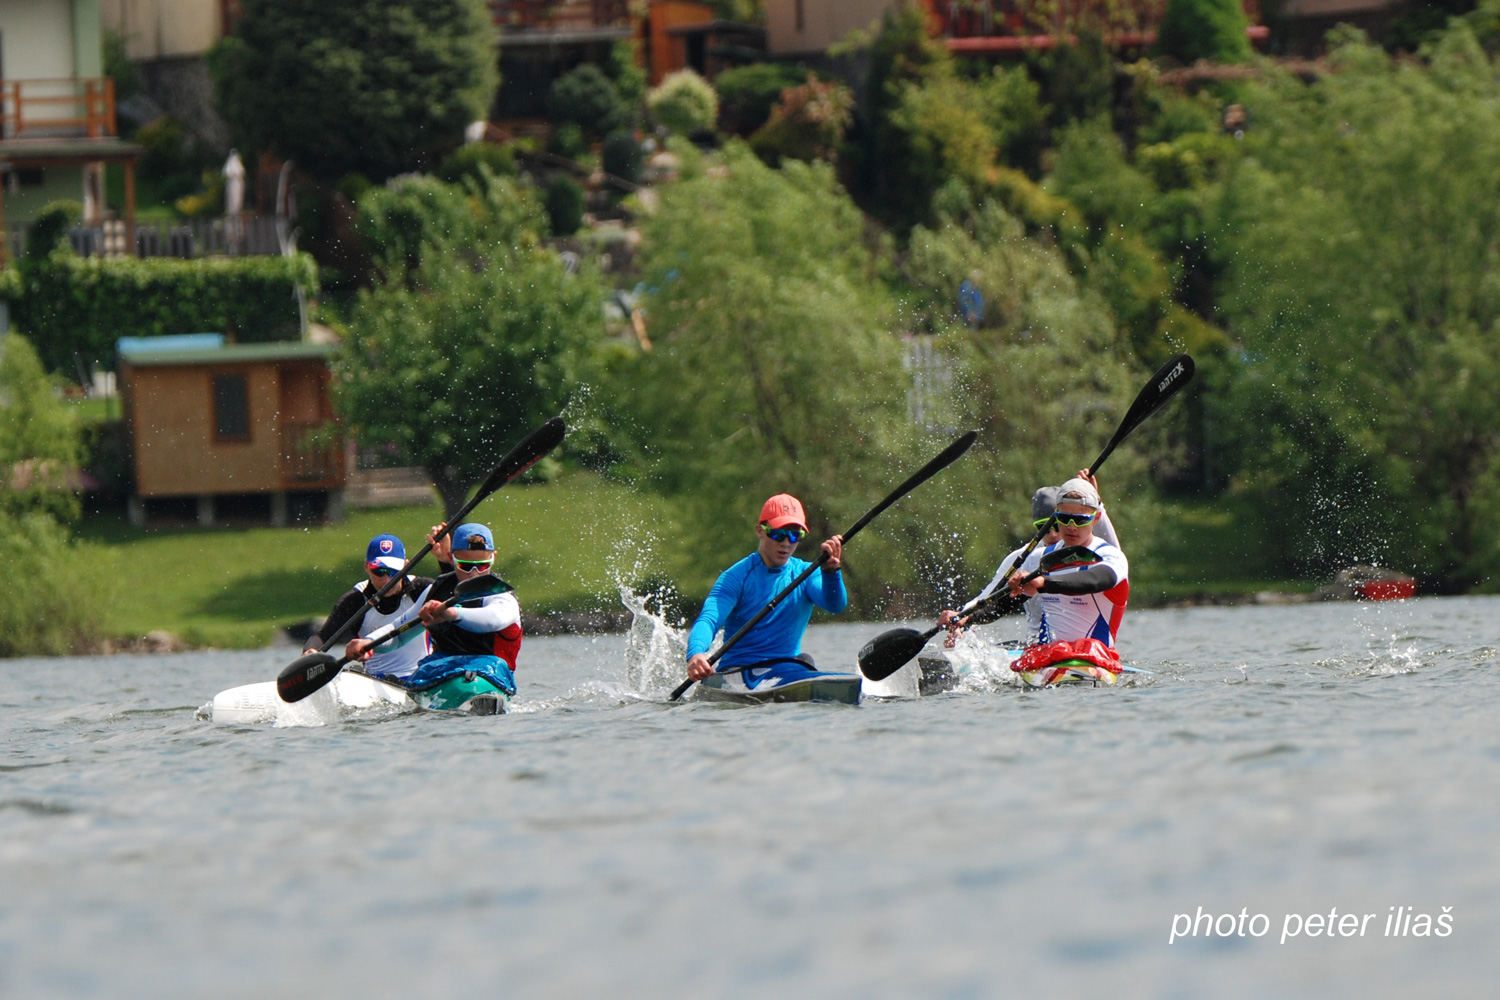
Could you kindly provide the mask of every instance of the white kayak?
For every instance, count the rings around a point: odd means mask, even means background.
[[[510,699],[491,685],[477,684],[458,678],[427,691],[413,692],[398,684],[346,669],[327,685],[297,703],[286,703],[279,697],[274,680],[231,688],[216,695],[208,711],[209,722],[228,725],[271,724],[280,727],[325,725],[353,717],[374,714],[397,714],[424,709],[457,710],[475,714],[504,714]]]

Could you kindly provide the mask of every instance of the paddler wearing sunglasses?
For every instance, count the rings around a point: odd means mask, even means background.
[[[426,576],[407,576],[373,607],[367,605],[367,597],[387,584],[390,577],[400,573],[405,565],[406,553],[402,539],[392,534],[380,534],[371,539],[366,549],[365,578],[341,596],[324,622],[307,640],[304,654],[319,652],[326,638],[337,634],[352,616],[360,616],[354,631],[357,637],[365,637],[396,620],[418,605],[420,595],[435,582]],[[405,676],[414,670],[419,659],[427,652],[419,631],[413,629],[381,647],[365,664],[367,671],[393,676]],[[440,560],[440,572],[446,572],[453,568]]]
[[[953,609],[943,610],[938,620],[950,630],[944,645],[952,649],[960,631],[964,628],[993,621],[1002,614],[1003,604],[988,604],[961,620]],[[1034,529],[1039,529],[1051,521],[1062,487],[1041,487],[1032,496],[1032,521]],[[1017,580],[1038,569],[1041,557],[1064,537],[1054,521],[1052,527],[1014,575]],[[1033,596],[1025,604],[1027,623],[1026,642],[1030,644],[1041,642],[1043,602]],[[1003,559],[991,580],[976,599],[990,598],[1026,549],[1026,545],[1012,551]],[[1119,549],[1118,539],[1108,514],[1101,504],[1094,526],[1096,536]],[[1077,477],[1093,487],[1095,498],[1098,494],[1097,481],[1084,468]]]
[[[809,534],[801,501],[788,494],[777,494],[764,503],[756,530],[757,550],[724,571],[716,580],[690,633],[687,646],[688,675],[696,681],[713,674],[716,666],[709,663],[708,652],[721,626],[727,635],[733,635],[810,564],[792,556],[798,543]],[[800,645],[814,606],[835,615],[846,608],[848,600],[840,569],[842,537],[836,534],[823,542],[821,547],[829,559],[725,654],[717,664],[718,670],[768,661],[766,666],[745,672],[746,683],[753,686],[771,676],[793,680],[815,672],[808,659],[800,663],[787,661],[800,655]]]
[[[460,525],[450,536],[433,542],[433,552],[441,562],[451,563],[453,570],[438,577],[420,596],[415,606],[390,623],[392,630],[419,616],[424,623],[431,652],[417,663],[415,670],[403,678],[411,686],[423,686],[460,672],[483,673],[509,695],[516,693],[513,674],[523,635],[518,601],[510,589],[445,608],[443,602],[452,597],[458,584],[493,571],[495,555],[492,532],[486,525],[473,522]],[[356,639],[350,642],[345,651],[351,658],[364,660],[369,673],[371,639]]]
[[[1081,546],[1091,550],[1099,561],[1084,565],[1059,567],[1025,584],[1023,574],[1012,577],[1009,585],[1012,595],[1040,598],[1042,613],[1041,629],[1037,641],[1042,644],[1073,643],[1093,639],[1113,649],[1129,596],[1128,561],[1119,546],[1093,534],[1103,508],[1096,487],[1087,479],[1080,476],[1061,485],[1055,514],[1061,539],[1043,549],[1043,555],[1064,546]]]

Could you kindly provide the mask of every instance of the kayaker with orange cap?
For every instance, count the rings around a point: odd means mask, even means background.
[[[808,533],[806,516],[800,501],[788,494],[777,494],[764,503],[756,530],[757,550],[720,574],[690,632],[687,647],[688,675],[698,681],[715,672],[707,654],[719,629],[732,635],[811,564],[792,555],[797,545]],[[752,688],[768,677],[789,678],[795,675],[816,673],[809,659],[801,659],[801,642],[814,606],[835,615],[846,608],[848,600],[840,569],[842,537],[836,534],[821,544],[828,560],[741,639],[717,664],[718,669],[764,663],[744,671],[745,684]]]

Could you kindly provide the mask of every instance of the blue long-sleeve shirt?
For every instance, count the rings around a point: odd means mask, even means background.
[[[720,626],[728,636],[735,633],[810,564],[793,557],[780,570],[767,567],[757,551],[736,563],[719,575],[689,635],[686,657],[707,653]],[[814,606],[835,614],[847,608],[848,600],[841,572],[814,572],[716,663],[720,668],[797,655]]]

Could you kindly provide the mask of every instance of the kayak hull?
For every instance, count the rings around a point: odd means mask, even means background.
[[[281,701],[274,682],[261,682],[229,689],[216,695],[209,709],[209,721],[221,725],[319,726],[374,712],[396,714],[419,710],[451,711],[485,715],[504,714],[510,698],[480,675],[470,679],[461,674],[420,691],[410,691],[401,684],[346,669],[327,685],[296,704]]]
[[[862,679],[858,674],[846,674],[829,672],[790,680],[784,683],[776,683],[776,678],[767,678],[760,681],[755,688],[747,687],[740,673],[713,674],[695,685],[695,696],[697,700],[746,704],[801,702],[817,702],[856,705],[860,704]]]
[[[1030,689],[1064,685],[1119,686],[1120,674],[1083,660],[1072,659],[1060,661],[1035,670],[1019,671],[1013,667],[1024,651],[1020,648],[995,647],[978,654],[963,649],[924,651],[917,661],[920,672],[917,689],[924,697],[961,687],[969,678],[987,675],[992,678],[1007,677],[1020,686]]]
[[[1053,663],[1033,670],[1015,671],[1016,676],[1026,688],[1039,688],[1067,684],[1074,684],[1114,686],[1118,683],[1119,673],[1083,660],[1071,659]]]

